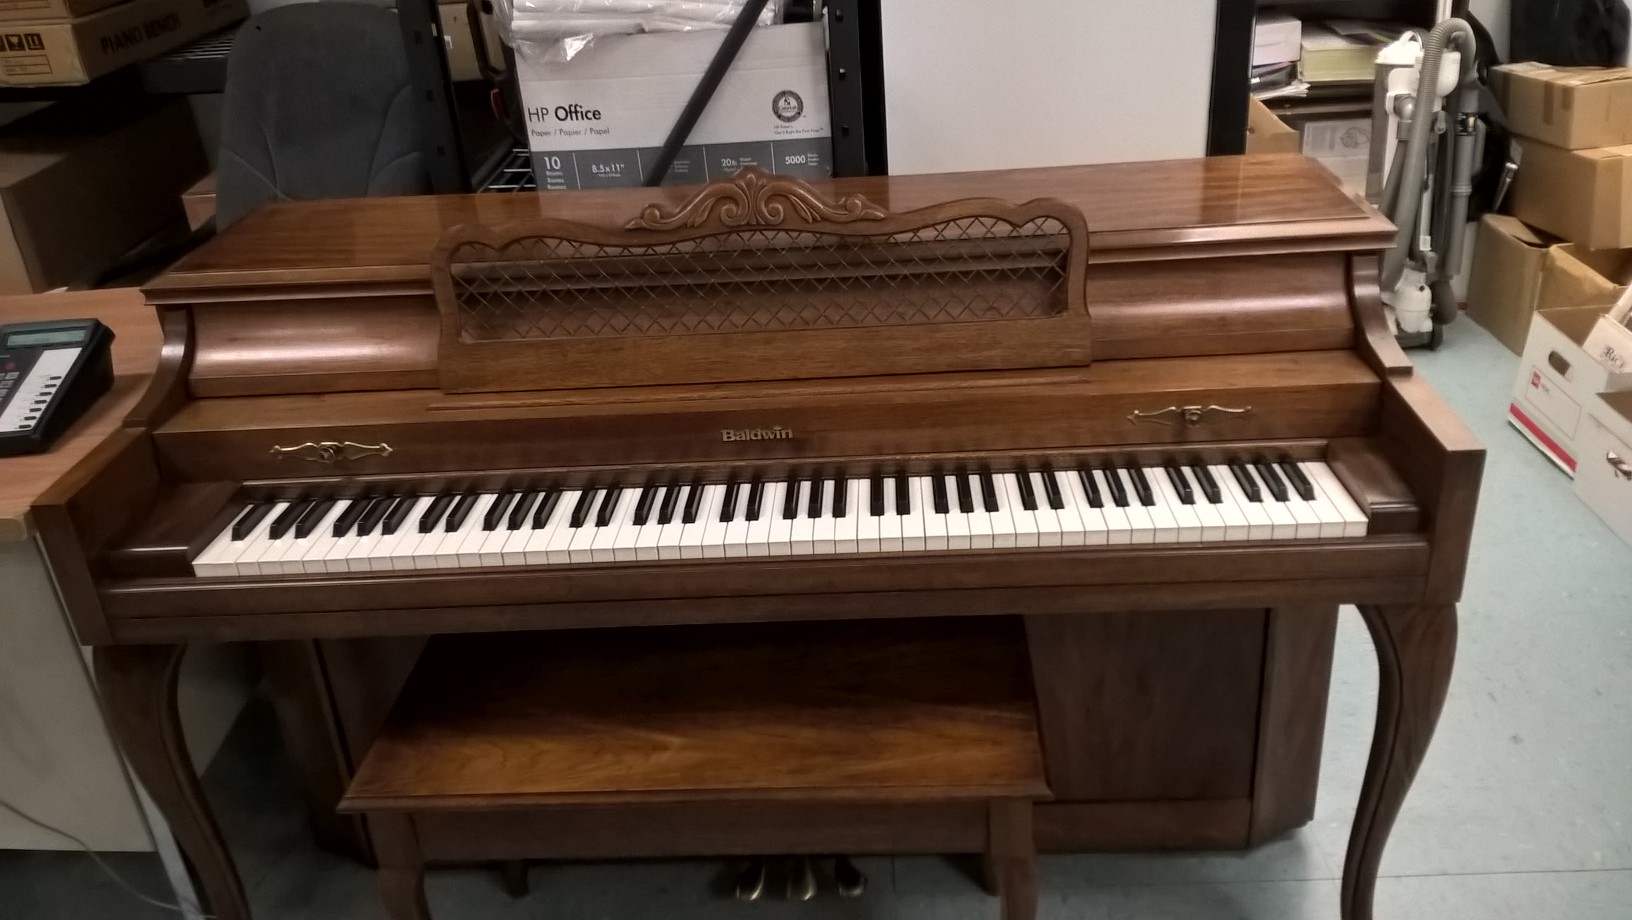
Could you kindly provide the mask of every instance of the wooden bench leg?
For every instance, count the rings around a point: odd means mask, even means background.
[[[1000,899],[1002,920],[1034,920],[1037,911],[1038,887],[1035,846],[1032,820],[1033,804],[1029,801],[993,801],[989,806],[988,845],[985,864],[988,876],[996,885]]]
[[[417,840],[417,834],[410,816],[393,814],[374,814],[367,818],[378,857],[377,885],[388,920],[432,920],[424,892],[424,862]]]

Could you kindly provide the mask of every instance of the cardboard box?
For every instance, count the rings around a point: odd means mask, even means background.
[[[1592,249],[1619,249],[1632,247],[1632,145],[1594,148],[1573,151],[1526,139],[1517,146],[1523,151],[1508,202],[1511,214],[1532,225]]]
[[[1488,214],[1480,221],[1466,299],[1466,313],[1516,354],[1522,354],[1534,314],[1538,309],[1611,303],[1617,300],[1632,280],[1632,250],[1591,250],[1538,233],[1511,216]]]
[[[1577,496],[1623,541],[1632,547],[1632,392],[1607,394],[1593,404],[1581,442],[1581,460],[1573,488]]]
[[[1583,345],[1584,351],[1603,366],[1608,376],[1607,390],[1621,390],[1632,389],[1632,328],[1627,327],[1632,315],[1632,301],[1624,304],[1620,303],[1598,319]]]
[[[1253,154],[1301,153],[1302,142],[1299,132],[1285,124],[1260,100],[1249,97],[1246,146],[1245,153]]]
[[[209,169],[190,108],[184,98],[150,99],[117,108],[58,104],[10,126],[0,137],[0,293],[33,293],[89,280],[144,240],[184,220],[179,194]]]
[[[541,190],[639,186],[726,32],[716,30],[603,36],[568,61],[548,61],[520,53],[517,68],[535,174]],[[831,174],[831,126],[823,23],[818,22],[755,27],[665,177],[665,185],[702,183],[731,176],[742,166],[756,165],[775,173],[821,178]]]
[[[466,3],[447,3],[439,6],[439,16],[444,36],[451,79],[456,82],[483,80],[469,24]],[[492,16],[484,13],[480,17],[480,24],[489,62],[501,69],[504,65],[503,50]]]
[[[15,21],[38,22],[72,19],[109,7],[124,0],[0,0],[0,21]]]
[[[247,0],[129,0],[104,10],[67,21],[6,24],[0,30],[0,85],[62,85],[81,84],[126,65],[151,58],[246,17]]]
[[[1632,68],[1556,67],[1532,62],[1501,66],[1490,70],[1492,89],[1503,107],[1509,129],[1515,134],[1567,149],[1582,149],[1632,144]]]
[[[1585,352],[1583,345],[1599,317],[1607,310],[1607,305],[1538,309],[1532,322],[1510,402],[1508,421],[1567,474],[1574,475],[1577,467],[1578,445],[1583,433],[1587,411],[1599,394],[1611,387],[1608,372]]]
[[[1302,22],[1289,14],[1278,12],[1261,12],[1256,17],[1254,27],[1254,44],[1252,62],[1253,68],[1269,64],[1292,62],[1300,59],[1302,47]]]

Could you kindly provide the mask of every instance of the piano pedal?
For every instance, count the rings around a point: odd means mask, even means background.
[[[806,857],[791,859],[788,869],[786,889],[787,901],[810,901],[817,895],[817,885],[813,859]]]
[[[747,902],[758,901],[763,897],[767,883],[768,869],[768,859],[753,859],[737,874],[734,885],[734,894],[737,900]]]
[[[865,892],[867,885],[867,877],[848,857],[840,856],[834,859],[834,876],[838,894],[844,898],[858,898]]]

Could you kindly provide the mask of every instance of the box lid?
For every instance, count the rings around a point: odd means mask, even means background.
[[[1569,67],[1549,65],[1537,62],[1522,62],[1494,68],[1500,73],[1568,86],[1580,86],[1614,82],[1632,79],[1632,69],[1619,67]]]

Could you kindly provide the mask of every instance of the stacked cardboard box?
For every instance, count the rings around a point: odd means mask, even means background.
[[[1624,325],[1628,287],[1632,282],[1632,69],[1563,68],[1518,63],[1493,70],[1493,87],[1517,139],[1520,161],[1510,200],[1511,216],[1487,215],[1480,225],[1468,295],[1468,314],[1522,356],[1508,411],[1511,424],[1576,480],[1575,491],[1622,536],[1632,543],[1632,368],[1632,331]]]
[[[80,85],[118,68],[160,55],[194,39],[227,26],[247,16],[247,0],[0,0],[0,85]]]

